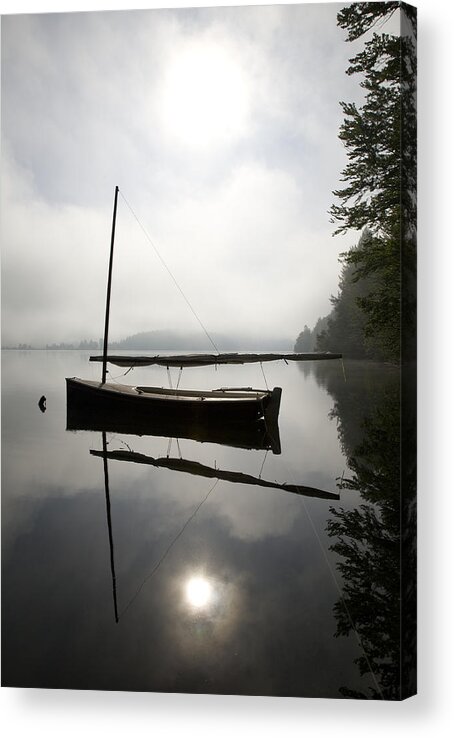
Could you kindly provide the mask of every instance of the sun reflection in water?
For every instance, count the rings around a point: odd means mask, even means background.
[[[203,609],[209,607],[213,599],[213,588],[210,582],[205,578],[201,576],[190,577],[185,586],[186,601],[195,609]]]

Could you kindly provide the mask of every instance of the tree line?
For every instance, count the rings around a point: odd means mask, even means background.
[[[358,243],[341,257],[342,268],[337,296],[331,297],[332,311],[311,330],[306,326],[298,338],[294,349],[339,351],[353,358],[369,358],[397,363],[415,358],[416,321],[416,10],[402,2],[378,3],[354,3],[337,14],[338,25],[348,31],[347,42],[356,41],[400,9],[401,33],[397,36],[374,32],[357,55],[352,58],[346,74],[360,76],[360,85],[365,93],[363,106],[340,102],[345,117],[338,134],[347,152],[348,162],[341,174],[342,187],[333,193],[338,201],[330,209],[331,222],[336,226],[334,235],[355,230],[362,232]]]

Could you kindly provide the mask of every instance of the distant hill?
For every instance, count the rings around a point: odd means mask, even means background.
[[[169,330],[156,330],[152,331],[137,333],[119,341],[109,343],[109,350],[160,350],[209,351],[213,348],[210,344],[207,337],[199,333],[192,334]],[[292,342],[291,338],[281,338],[237,337],[214,333],[212,338],[218,348],[225,351],[262,349],[263,350],[291,350]]]
[[[161,351],[203,351],[207,352],[214,350],[207,337],[201,332],[194,333],[180,332],[173,330],[155,330],[134,334],[118,341],[109,341],[109,351],[128,351],[133,352],[150,350]],[[219,350],[224,351],[292,351],[293,340],[289,337],[284,337],[237,336],[215,333],[211,336]],[[43,346],[34,346],[22,343],[15,346],[4,346],[5,349],[15,349],[80,350],[102,350],[103,340],[84,339],[79,341],[55,343],[49,343]]]

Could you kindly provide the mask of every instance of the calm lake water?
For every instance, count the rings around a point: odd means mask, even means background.
[[[383,365],[346,361],[344,374],[339,361],[298,365],[279,363],[264,366],[268,385],[283,387],[279,424],[282,454],[183,440],[107,433],[108,450],[133,450],[150,456],[183,458],[221,469],[250,474],[272,482],[300,484],[340,493],[340,501],[309,498],[281,490],[204,478],[168,469],[113,460],[108,461],[111,531],[109,539],[103,459],[89,453],[103,448],[101,432],[66,431],[65,376],[99,378],[100,366],[88,363],[88,352],[2,351],[2,556],[3,614],[2,677],[4,686],[329,697],[395,698],[397,659],[395,621],[399,585],[394,510],[398,485],[398,371]],[[183,371],[181,388],[264,385],[260,365],[241,367],[201,368]],[[124,381],[169,386],[165,369],[134,370]],[[47,398],[47,411],[42,414],[37,403],[42,394]],[[376,609],[377,591],[386,606]],[[373,613],[361,613],[366,604]],[[113,377],[123,372],[112,367]]]

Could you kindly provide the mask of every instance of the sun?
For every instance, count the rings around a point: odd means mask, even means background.
[[[212,598],[213,594],[212,587],[208,580],[199,576],[190,579],[186,584],[185,590],[188,603],[195,609],[201,609],[208,606]]]
[[[229,142],[243,135],[246,128],[249,111],[249,98],[247,81],[240,64],[233,53],[221,44],[215,44],[211,42],[192,42],[185,45],[179,53],[170,61],[163,79],[161,91],[159,112],[163,128],[167,136],[184,145],[200,148]]]

